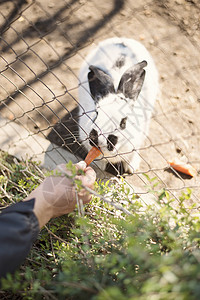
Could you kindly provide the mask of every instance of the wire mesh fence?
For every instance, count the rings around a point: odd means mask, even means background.
[[[31,157],[42,162],[45,167],[53,168],[59,162],[66,162],[70,159],[74,162],[85,158],[88,150],[83,146],[83,142],[80,137],[80,119],[84,114],[89,115],[90,111],[80,106],[78,91],[80,85],[79,70],[89,52],[97,46],[100,41],[114,37],[126,37],[140,41],[150,52],[158,69],[160,93],[158,93],[148,132],[145,136],[143,143],[137,148],[132,147],[130,151],[136,152],[140,158],[140,165],[130,174],[123,174],[127,183],[133,186],[136,193],[142,197],[148,195],[149,181],[156,179],[157,185],[153,185],[155,190],[165,189],[178,199],[178,195],[187,188],[193,189],[192,198],[188,204],[195,203],[198,209],[200,192],[199,175],[192,177],[181,174],[169,167],[168,160],[177,157],[195,167],[198,171],[200,167],[200,134],[199,116],[200,112],[199,83],[200,68],[199,47],[200,42],[199,25],[200,4],[196,1],[179,0],[159,1],[155,0],[143,1],[129,1],[117,0],[100,2],[95,0],[48,1],[18,0],[14,1],[0,1],[0,29],[1,33],[0,64],[0,129],[1,133],[0,149],[18,157]],[[94,163],[98,176],[105,179],[110,177],[110,172],[115,175],[120,174],[121,164],[114,164],[110,157],[105,157],[110,164],[108,170]],[[105,128],[110,115],[104,111]],[[118,153],[121,157],[121,161],[127,160],[125,156]],[[131,139],[126,139],[123,144],[129,144]],[[112,140],[110,145],[116,144]]]

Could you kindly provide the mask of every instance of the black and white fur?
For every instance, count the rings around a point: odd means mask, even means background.
[[[93,144],[101,148],[102,154],[95,163],[103,170],[106,169],[107,162],[114,164],[118,164],[122,162],[124,172],[132,173],[133,171],[138,169],[140,162],[139,150],[145,138],[148,134],[149,124],[154,106],[158,88],[158,73],[152,58],[149,53],[143,45],[135,40],[124,38],[111,38],[101,42],[86,58],[80,71],[79,80],[80,80],[79,91],[80,117],[79,122],[79,135],[82,143],[89,152]]]

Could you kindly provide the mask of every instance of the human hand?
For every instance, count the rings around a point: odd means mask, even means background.
[[[91,199],[91,194],[83,188],[77,193],[75,186],[72,179],[66,177],[66,174],[71,175],[70,171],[66,169],[66,165],[62,164],[57,166],[53,173],[56,174],[46,178],[25,200],[28,200],[35,197],[34,211],[38,219],[41,229],[52,217],[56,217],[73,211],[77,203],[77,198],[83,201],[83,204],[88,203]],[[76,175],[74,179],[79,179],[84,187],[92,188],[96,179],[96,174],[91,167],[86,167],[86,164],[83,160],[75,165],[76,169],[85,171],[83,175]]]

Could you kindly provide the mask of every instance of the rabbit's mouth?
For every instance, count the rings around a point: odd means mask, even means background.
[[[96,146],[94,147],[101,148],[103,152],[103,150],[111,152],[115,149],[115,145],[117,144],[118,138],[117,136],[113,134],[109,134],[107,138],[103,137],[102,135],[98,135],[98,132],[94,129],[92,129],[89,135],[89,144],[92,146]]]

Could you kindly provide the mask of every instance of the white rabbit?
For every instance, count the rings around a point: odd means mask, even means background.
[[[125,172],[132,173],[139,168],[140,160],[139,150],[145,138],[148,134],[149,124],[155,101],[158,90],[158,73],[152,58],[150,54],[142,44],[134,40],[125,38],[111,38],[101,42],[86,58],[80,71],[79,80],[80,80],[79,91],[79,135],[82,145],[89,151],[93,145],[98,146],[102,152],[96,162],[100,169],[105,170],[108,162],[118,169],[121,175]]]

